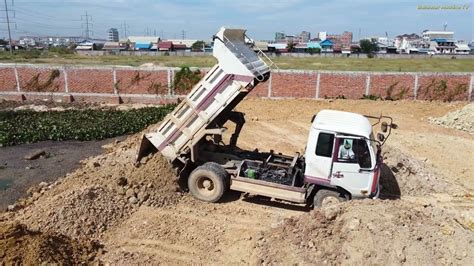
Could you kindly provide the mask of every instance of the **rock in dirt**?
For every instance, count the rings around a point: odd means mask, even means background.
[[[447,213],[441,208],[427,208],[422,204],[400,200],[359,200],[337,205],[340,209],[339,213],[332,221],[333,215],[326,217],[324,209],[317,209],[307,214],[287,219],[278,227],[264,232],[262,238],[266,240],[258,242],[256,261],[264,261],[268,264],[284,264],[290,262],[294,264],[320,264],[325,261],[335,265],[377,264],[381,261],[391,264],[407,263],[411,265],[430,264],[469,264],[474,258],[474,254],[470,251],[474,240],[474,232],[468,228],[457,226],[451,214]],[[449,234],[439,233],[449,225]],[[446,247],[457,247],[452,249]]]
[[[27,160],[33,160],[37,159],[41,156],[45,155],[47,153],[43,150],[35,150],[29,153],[30,154],[25,155],[24,159]]]
[[[381,196],[385,198],[399,198],[405,196],[425,196],[434,193],[447,193],[453,195],[465,193],[464,189],[455,184],[448,183],[442,175],[434,171],[425,162],[405,153],[398,149],[389,145],[385,145],[383,154],[384,162],[381,168],[380,186],[382,187],[381,192]]]
[[[431,118],[428,120],[432,123],[446,127],[453,128],[459,130],[465,131],[470,133],[474,133],[474,103],[470,103],[465,106],[461,109],[453,112],[451,112],[442,117],[436,118]]]
[[[12,265],[27,265],[50,264],[70,265],[73,264],[86,264],[93,261],[100,247],[98,243],[82,240],[73,240],[63,235],[46,233],[29,230],[24,224],[14,223],[0,223],[0,258],[1,264]]]
[[[181,199],[182,193],[176,192],[178,185],[173,171],[166,159],[157,154],[151,156],[147,164],[137,167],[133,165],[140,138],[142,133],[130,137],[126,140],[117,144],[114,148],[101,155],[89,158],[83,161],[82,167],[60,180],[58,184],[48,189],[43,189],[39,186],[28,191],[32,197],[27,200],[24,208],[15,212],[8,212],[14,216],[8,220],[21,222],[31,228],[44,232],[55,232],[73,238],[85,237],[96,240],[100,239],[106,230],[119,224],[137,210],[140,205],[136,203],[144,203],[148,206],[158,207],[175,204]],[[131,201],[135,203],[130,205],[129,197],[135,197]]]
[[[128,199],[131,204],[135,204],[138,203],[138,199],[134,196],[133,196]]]

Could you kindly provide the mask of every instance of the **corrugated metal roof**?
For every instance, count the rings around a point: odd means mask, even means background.
[[[191,48],[194,43],[198,41],[199,40],[182,39],[169,39],[165,41],[168,41],[173,43],[173,45],[184,45],[188,48]]]
[[[150,49],[152,45],[151,43],[136,43],[135,45],[135,49]]]
[[[307,44],[307,48],[321,48],[320,43],[318,42],[308,42]]]
[[[130,42],[135,43],[156,43],[159,41],[159,37],[153,36],[129,36],[128,39]]]
[[[327,39],[325,40],[321,42],[320,41],[320,46],[324,46],[333,45],[333,42],[331,40]]]
[[[362,115],[354,113],[332,110],[321,110],[316,116],[312,126],[317,129],[351,135],[362,136],[369,139],[372,132],[372,127],[368,119]]]
[[[170,41],[162,41],[164,42],[160,42],[158,45],[159,48],[162,49],[160,48],[171,49],[173,47],[173,43]]]

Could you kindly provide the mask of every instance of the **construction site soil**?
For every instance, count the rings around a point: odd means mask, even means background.
[[[474,136],[467,132],[431,124],[428,117],[440,117],[463,107],[463,103],[363,101],[336,100],[332,101],[247,99],[237,109],[246,113],[246,124],[239,140],[240,148],[265,151],[272,149],[288,154],[304,151],[312,115],[323,108],[350,111],[374,115],[383,114],[392,116],[399,127],[390,137],[384,148],[384,161],[381,200],[356,200],[317,210],[256,196],[228,193],[221,203],[211,204],[195,200],[189,194],[180,192],[173,169],[159,154],[144,158],[138,166],[133,165],[141,134],[134,135],[121,142],[106,145],[104,154],[83,160],[81,168],[56,181],[31,188],[28,197],[19,201],[7,212],[0,214],[0,261],[8,263],[22,262],[28,264],[47,262],[72,263],[98,262],[127,264],[148,263],[191,264],[271,263],[382,264],[468,264],[474,262],[474,200],[474,165],[468,161],[474,148]],[[153,130],[155,125],[145,131]]]

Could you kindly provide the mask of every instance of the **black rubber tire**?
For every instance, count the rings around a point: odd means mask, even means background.
[[[218,168],[207,163],[196,168],[190,175],[188,179],[188,186],[189,190],[194,197],[202,201],[209,202],[216,202],[220,200],[226,190],[227,182],[225,181],[226,177]]]
[[[313,199],[313,204],[314,208],[319,208],[323,207],[323,203],[325,199],[331,198],[335,198],[338,202],[342,202],[347,201],[347,197],[344,196],[344,195],[337,191],[325,189],[321,189],[316,192],[316,193]]]
[[[225,169],[219,164],[215,162],[208,162],[203,165],[204,166],[209,167],[216,171],[221,176],[224,178],[225,186],[225,192],[230,189],[230,179],[229,175]]]

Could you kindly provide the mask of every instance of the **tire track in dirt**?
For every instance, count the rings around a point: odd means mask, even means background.
[[[304,212],[250,203],[241,199],[219,204],[208,204],[186,197],[178,205],[158,209],[147,207],[142,207],[129,219],[107,235],[106,245],[110,247],[109,252],[101,259],[105,262],[127,262],[127,254],[134,254],[133,260],[128,262],[141,263],[161,262],[168,263],[248,263],[260,233],[270,227],[277,227],[285,218],[303,213]]]

